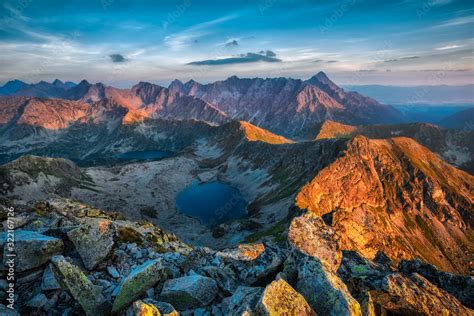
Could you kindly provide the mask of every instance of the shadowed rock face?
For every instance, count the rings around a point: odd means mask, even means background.
[[[340,236],[342,249],[355,249],[371,259],[380,250],[385,252],[390,258],[397,260],[418,257],[444,270],[468,273],[470,271],[468,251],[472,245],[468,238],[473,223],[472,212],[474,184],[473,177],[446,164],[424,147],[407,138],[397,138],[386,140],[370,140],[360,135],[349,142],[348,148],[343,156],[318,173],[316,177],[301,189],[296,198],[297,205],[319,216],[330,214],[332,218],[332,229]]]

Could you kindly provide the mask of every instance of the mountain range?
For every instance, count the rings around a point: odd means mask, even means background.
[[[84,80],[72,87],[57,80],[51,84],[42,82],[32,85],[24,85],[9,95],[16,96],[58,98],[93,103],[105,98],[112,99],[129,110],[124,121],[129,122],[149,118],[160,117],[191,118],[186,112],[191,111],[195,112],[194,118],[202,119],[214,123],[222,123],[226,118],[249,121],[257,125],[286,136],[296,135],[300,131],[327,119],[331,119],[351,124],[360,124],[398,122],[402,120],[402,115],[395,109],[387,105],[383,105],[372,99],[353,92],[346,92],[331,81],[321,72],[306,81],[287,78],[261,79],[241,79],[234,76],[226,80],[204,85],[192,80],[185,83],[174,80],[167,89],[153,84],[141,82],[129,89],[118,89],[100,84],[91,84]]]

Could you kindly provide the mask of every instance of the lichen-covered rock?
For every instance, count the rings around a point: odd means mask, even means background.
[[[230,249],[217,253],[217,257],[228,264],[237,272],[238,278],[248,285],[255,286],[259,286],[262,284],[266,284],[273,279],[282,267],[286,257],[282,249],[269,242],[264,242],[266,243],[240,245],[236,248]]]
[[[171,304],[164,302],[160,302],[153,299],[148,298],[146,299],[137,301],[133,303],[131,307],[127,311],[126,316],[140,316],[138,315],[146,316],[150,315],[169,316],[179,316],[180,314]],[[141,310],[142,314],[137,313]]]
[[[222,310],[225,315],[251,315],[255,313],[256,307],[259,300],[262,294],[263,289],[259,287],[251,287],[239,286],[233,295],[222,300]]]
[[[325,267],[333,272],[337,270],[342,258],[342,254],[339,248],[338,239],[339,238],[331,228],[326,225],[322,218],[312,213],[309,212],[301,216],[294,218],[289,228],[288,235],[288,239],[291,245],[296,249],[308,255],[318,258]]]
[[[38,267],[48,262],[52,256],[62,253],[64,245],[62,240],[57,238],[44,235],[33,231],[23,230],[17,230],[15,233],[14,253],[16,254],[15,259],[15,268],[18,273]],[[0,233],[0,247],[3,251],[3,261],[5,265],[7,263],[9,250],[7,241],[7,233]]]
[[[114,245],[115,229],[111,221],[106,219],[93,220],[91,219],[88,223],[68,232],[68,237],[74,244],[76,249],[80,255],[85,266],[88,270],[92,270],[102,261],[110,255]]]
[[[345,251],[342,263],[338,271],[338,273],[349,287],[351,291],[361,304],[364,315],[370,315],[371,311],[376,309],[392,313],[438,315],[468,315],[471,311],[465,307],[453,296],[442,289],[437,287],[419,274],[408,271],[403,271],[400,273],[389,266],[372,261],[365,258],[358,253],[353,251]],[[410,268],[416,270],[416,264]],[[453,278],[451,286],[456,282]],[[466,281],[461,278],[456,281]]]
[[[318,315],[329,315],[333,316],[346,315],[361,315],[361,309],[359,304],[351,295],[347,287],[336,274],[326,269],[317,259],[301,254],[296,260],[298,277],[296,286],[296,290],[303,295],[303,296]]]
[[[119,311],[138,298],[157,283],[165,278],[167,274],[167,270],[163,265],[162,260],[150,260],[136,268],[123,280],[119,286],[116,299],[114,300],[112,311],[115,312]]]
[[[264,291],[257,306],[257,312],[262,315],[313,315],[317,315],[308,304],[302,295],[297,292],[283,279],[275,280],[267,286]]]
[[[140,300],[134,302],[126,312],[126,316],[161,316],[160,312],[157,307],[156,307],[152,304],[148,304]]]
[[[210,278],[195,274],[193,275],[186,276],[179,278],[167,280],[164,284],[161,294],[161,299],[166,302],[169,302],[179,310],[185,310],[205,306],[211,303],[217,294],[218,290],[216,282]]]
[[[436,287],[419,274],[412,274],[409,278],[405,277],[398,273],[394,273],[386,276],[381,283],[381,288],[378,290],[369,291],[374,301],[385,309],[393,313],[406,314],[443,315],[472,315],[473,311],[465,307],[455,298],[448,293]]]
[[[440,271],[433,266],[420,260],[414,260],[406,261],[404,260],[399,263],[398,269],[405,274],[417,273],[423,276],[429,281],[457,298],[461,303],[470,308],[474,308],[474,277],[467,275],[459,275],[446,272]]]
[[[67,290],[74,299],[80,304],[84,311],[88,316],[107,315],[110,311],[110,305],[102,294],[100,288],[95,286],[91,282],[78,267],[70,263],[62,256],[56,256],[51,259],[52,265],[52,269],[58,281],[63,289]]]

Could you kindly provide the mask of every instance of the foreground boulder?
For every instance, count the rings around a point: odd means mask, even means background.
[[[17,230],[15,233],[15,238],[14,253],[16,254],[15,261],[15,269],[17,272],[21,272],[41,266],[49,261],[52,256],[62,253],[64,245],[62,240],[57,238],[44,235],[33,231],[23,230]],[[7,238],[7,234],[3,232],[0,236],[0,246],[3,250],[3,261],[6,265],[8,258],[8,244],[6,248]]]
[[[410,279],[398,273],[388,274],[382,281],[380,289],[370,291],[373,301],[385,309],[394,313],[405,314],[446,315],[472,315],[472,311],[462,305],[459,301],[449,294],[433,285],[419,274],[413,274]]]
[[[53,271],[62,288],[68,291],[75,300],[80,304],[84,311],[88,316],[107,315],[110,311],[110,305],[102,294],[100,288],[95,286],[91,282],[78,267],[70,263],[62,256],[56,256],[51,259]]]
[[[317,315],[308,304],[302,295],[297,292],[282,278],[271,283],[266,287],[260,300],[257,306],[257,312],[262,315]]]
[[[446,315],[472,315],[472,311],[465,307],[453,296],[430,282],[415,271],[416,265],[411,267],[415,270],[408,273],[401,273],[385,262],[377,262],[366,259],[358,253],[353,251],[344,251],[343,260],[338,272],[345,283],[349,285],[350,290],[362,303],[364,314],[368,314],[369,310],[378,310],[385,313],[405,314]]]
[[[256,307],[259,300],[262,294],[263,289],[259,287],[251,287],[239,286],[233,295],[227,298],[223,299],[222,304],[222,310],[225,315],[251,315],[255,313]]]
[[[97,267],[98,264],[110,255],[114,245],[115,230],[111,220],[101,219],[99,220],[92,220],[88,223],[68,232],[68,237],[74,244],[76,249],[80,255],[85,266],[88,270],[92,270]]]
[[[205,306],[211,303],[216,296],[218,291],[217,284],[213,279],[195,274],[179,278],[168,280],[165,282],[161,293],[161,299],[166,302],[169,302],[179,310],[191,309]]]
[[[440,271],[434,267],[434,266],[416,259],[417,260],[402,260],[397,268],[404,274],[418,273],[435,285],[441,288],[455,297],[464,305],[470,308],[474,308],[474,277],[467,275],[458,275],[447,272]]]
[[[161,314],[157,307],[156,307],[152,304],[148,304],[140,300],[138,300],[133,303],[131,307],[127,310],[126,316],[161,316]]]
[[[326,269],[323,264],[316,259],[305,255],[299,255],[296,260],[297,264],[297,271],[298,277],[296,286],[296,290],[304,296],[310,305],[318,315],[331,315],[335,316],[344,315],[361,315],[361,309],[359,304],[351,295],[346,286],[336,274]]]
[[[335,233],[330,227],[326,225],[322,218],[312,213],[309,212],[293,219],[289,228],[288,235],[288,239],[291,245],[299,251],[304,253],[310,256],[317,257],[326,268],[334,272],[336,271],[342,259],[342,253],[338,241],[339,237]]]
[[[134,269],[122,282],[119,286],[118,293],[113,305],[112,311],[116,312],[124,308],[129,304],[138,298],[157,283],[162,280],[163,280],[166,275],[166,269],[164,268],[161,260],[149,260],[140,266]]]
[[[286,258],[285,254],[279,247],[274,244],[269,242],[264,243],[250,244],[242,244],[235,248],[226,250],[221,252],[218,252],[217,255],[221,260],[229,264],[237,273],[238,278],[247,285],[254,286],[260,286],[265,285],[274,279],[276,275],[281,269]]]

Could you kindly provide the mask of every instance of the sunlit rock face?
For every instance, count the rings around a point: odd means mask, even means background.
[[[379,249],[395,260],[406,258],[420,257],[442,269],[449,271],[469,272],[469,257],[466,252],[470,244],[468,237],[472,221],[473,186],[474,182],[473,177],[448,165],[424,147],[407,138],[395,138],[387,140],[370,140],[360,135],[351,140],[343,156],[323,170],[298,193],[296,200],[298,206],[320,216],[331,216],[332,229],[340,236],[342,249],[353,249],[372,259]]]

